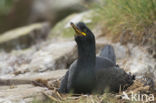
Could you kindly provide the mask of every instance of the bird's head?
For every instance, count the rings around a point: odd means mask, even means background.
[[[83,45],[84,44],[90,44],[95,43],[95,39],[94,35],[88,27],[82,22],[80,22],[75,25],[75,24],[71,22],[71,25],[75,31],[75,40],[79,45],[79,43]]]

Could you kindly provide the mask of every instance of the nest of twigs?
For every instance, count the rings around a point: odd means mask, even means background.
[[[60,103],[131,103],[131,101],[122,98],[123,96],[123,91],[119,91],[121,92],[115,94],[111,93],[105,93],[101,95],[94,94],[92,95],[76,94],[68,93],[70,94],[61,94],[58,92],[59,84],[60,86],[60,81],[59,79],[51,80],[47,80],[37,79],[34,83],[35,86],[40,86],[48,88],[51,91],[49,92],[43,92],[43,95],[53,103],[53,102]],[[156,92],[154,90],[153,91],[149,85],[145,85],[143,81],[142,83],[142,80],[137,79],[139,80],[135,80],[133,84],[125,91],[124,92],[126,92],[128,96],[131,95],[132,91],[134,93],[146,93],[147,95],[152,94],[156,97]],[[152,102],[155,103],[156,103],[156,99]]]

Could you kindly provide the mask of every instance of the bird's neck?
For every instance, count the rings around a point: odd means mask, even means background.
[[[96,49],[95,44],[94,42],[93,44],[91,44],[87,46],[83,47],[82,45],[78,45],[78,65],[79,69],[87,69],[87,68],[91,70],[92,69],[94,69],[95,65],[96,53],[95,49],[96,51],[95,47]]]

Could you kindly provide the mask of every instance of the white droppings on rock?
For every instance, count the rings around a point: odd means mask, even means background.
[[[14,64],[16,60],[16,57],[14,56],[10,56],[9,54],[2,52],[0,55],[1,55],[0,60],[0,75],[6,74],[14,71]]]
[[[130,71],[135,74],[136,73],[138,75],[142,75],[148,72],[148,68],[151,67],[150,70],[151,68],[150,72],[151,70],[154,74],[156,71],[154,69],[156,64],[154,58],[151,57],[147,52],[145,48],[134,46],[132,47],[131,45],[129,48],[130,52],[131,56],[130,54],[129,61],[128,60],[127,65],[129,65],[129,71]]]
[[[67,60],[70,56],[68,55],[72,55],[71,53],[73,52],[75,45],[75,43],[73,42],[61,42],[57,43],[53,43],[49,45],[46,47],[40,48],[42,49],[37,52],[32,56],[32,60],[30,64],[29,65],[29,70],[32,71],[37,71],[39,72],[49,70],[61,69],[66,67],[66,63],[69,61]],[[65,60],[63,59],[61,58],[65,58]],[[57,68],[58,66],[59,64],[59,68]]]
[[[54,65],[54,62],[52,57],[48,52],[47,50],[47,52],[45,51],[39,50],[41,51],[39,51],[32,56],[32,60],[30,64],[29,63],[29,67],[28,67],[30,71],[44,71],[48,69]]]
[[[70,61],[71,63],[71,59],[75,58],[75,56],[76,52],[74,52],[76,44],[72,41],[61,41],[57,42],[51,42],[46,44],[46,46],[44,45],[41,46],[38,51],[35,49],[34,48],[36,47],[28,48],[31,50],[24,50],[14,51],[9,53],[1,52],[0,55],[0,75],[4,75],[8,74],[10,75],[14,73],[17,74],[28,72],[41,72],[49,70],[61,69],[66,68],[69,63]]]
[[[0,99],[0,103],[13,103],[13,102],[7,99],[1,98]]]
[[[116,43],[115,45],[114,43],[114,48],[116,56],[116,59],[123,59],[127,57],[128,56],[126,47],[120,44],[121,43]]]
[[[30,48],[30,50],[21,50],[13,51],[9,53],[1,52],[0,55],[0,75],[3,75],[13,73],[16,71],[20,70],[21,71],[26,71],[23,69],[27,69],[27,67],[31,59],[31,57],[35,51],[33,48]]]

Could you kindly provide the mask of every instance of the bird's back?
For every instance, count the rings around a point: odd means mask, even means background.
[[[130,85],[134,82],[133,81],[132,76],[128,74],[122,69],[117,66],[112,62],[108,59],[101,57],[96,57],[96,69],[95,67],[96,71],[96,91],[104,93],[103,92],[107,89],[108,89],[112,92],[118,92],[121,86],[121,90],[122,89],[126,88],[125,89]]]
[[[115,66],[115,65],[110,59],[99,56],[97,56],[96,59],[96,69],[104,69],[110,67]]]
[[[106,58],[113,62],[115,65],[116,63],[116,57],[115,52],[113,46],[109,45],[105,45],[103,49],[101,50],[100,57]]]

